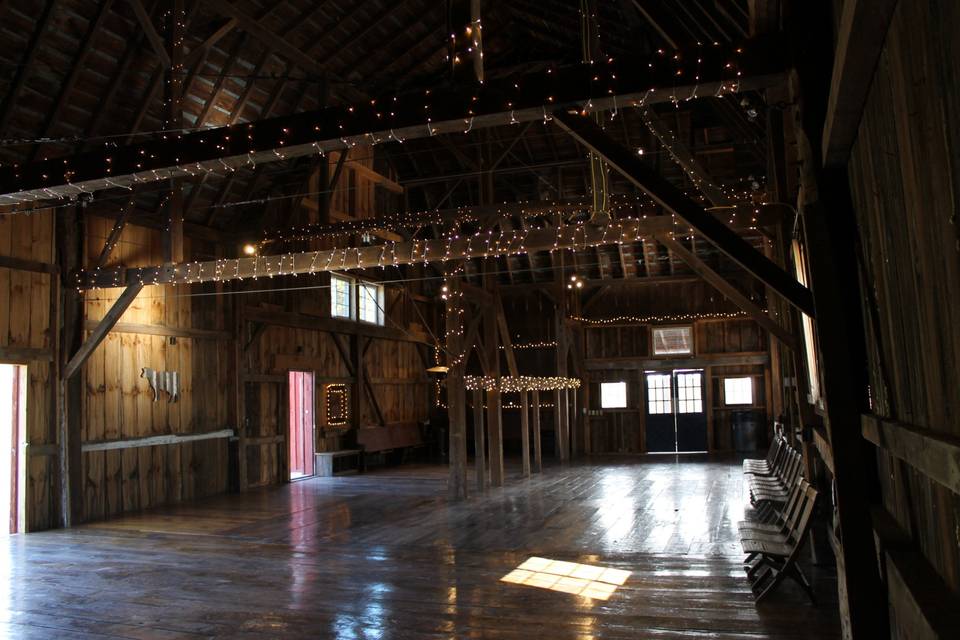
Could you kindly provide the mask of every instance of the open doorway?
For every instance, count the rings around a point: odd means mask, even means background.
[[[19,532],[21,528],[23,503],[21,489],[22,485],[23,465],[22,457],[26,404],[26,367],[12,364],[0,364],[0,535]]]
[[[293,480],[314,475],[314,436],[315,420],[314,412],[315,402],[314,398],[315,388],[314,376],[313,372],[291,371],[289,375],[289,441],[290,479]]]

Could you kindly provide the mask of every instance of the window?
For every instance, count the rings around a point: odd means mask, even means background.
[[[601,383],[600,387],[601,393],[601,408],[627,408],[627,387],[626,382],[614,382],[612,383]]]
[[[818,363],[816,353],[816,345],[813,321],[811,317],[805,314],[801,314],[802,333],[806,358],[809,392],[809,401],[814,404],[819,404],[820,396]],[[799,242],[794,240],[792,244],[795,272],[797,279],[802,285],[807,286],[805,253]]]
[[[342,276],[336,275],[331,275],[331,316],[341,318],[353,318],[353,279]]]
[[[678,413],[703,413],[702,388],[702,373],[698,372],[676,373],[677,386]]]
[[[358,317],[362,321],[380,325],[384,325],[384,314],[383,310],[384,300],[384,289],[382,285],[370,283],[358,283]]]
[[[753,381],[751,377],[737,377],[735,378],[724,378],[724,397],[726,405],[753,405]]]
[[[652,415],[659,414],[668,414],[672,413],[671,399],[671,374],[647,374],[646,378],[647,382],[648,413]]]
[[[692,354],[692,327],[688,326],[681,327],[657,327],[653,328],[652,332],[653,354],[658,355]]]

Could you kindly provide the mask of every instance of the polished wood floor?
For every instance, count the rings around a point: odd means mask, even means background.
[[[743,512],[743,485],[737,461],[665,457],[600,460],[548,469],[528,482],[513,474],[507,487],[472,496],[467,503],[450,504],[445,497],[445,467],[399,467],[365,475],[303,480],[290,485],[217,498],[71,529],[10,537],[0,547],[0,635],[19,638],[644,638],[839,638],[834,580],[829,569],[812,570],[821,603],[813,608],[791,584],[761,606],[754,606],[741,566],[735,527]],[[580,563],[589,574],[596,565],[630,572],[624,582],[604,599],[533,586],[501,581],[531,557]]]

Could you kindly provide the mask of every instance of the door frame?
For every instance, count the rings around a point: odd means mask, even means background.
[[[25,495],[28,441],[26,425],[28,400],[27,396],[29,386],[28,365],[22,362],[0,362],[0,366],[9,366],[13,368],[13,408],[14,419],[11,435],[10,519],[7,524],[8,534],[23,533],[26,529],[26,506]]]
[[[304,369],[288,369],[286,373],[286,390],[284,406],[284,422],[286,426],[284,430],[284,457],[286,461],[283,471],[286,482],[293,482],[314,477],[316,473],[315,455],[317,451],[317,396],[316,371]],[[291,378],[294,373],[304,374],[310,377],[312,383],[310,387],[312,408],[311,412],[312,424],[310,431],[310,445],[311,453],[309,465],[310,473],[294,478],[290,477],[293,461],[291,454],[291,432],[293,412],[293,407],[290,401],[292,392],[291,383]]]
[[[641,424],[643,432],[644,453],[673,455],[709,452],[711,439],[708,400],[710,396],[708,385],[710,384],[707,367],[677,368],[672,367],[667,369],[641,369]],[[683,451],[679,450],[679,408],[678,373],[699,373],[701,377],[701,394],[700,398],[705,427],[705,449],[699,450]],[[648,378],[651,375],[670,376],[670,395],[669,400],[673,425],[674,447],[673,451],[650,451],[647,433],[651,416],[649,412],[649,395]],[[651,414],[656,417],[662,417],[667,414]]]

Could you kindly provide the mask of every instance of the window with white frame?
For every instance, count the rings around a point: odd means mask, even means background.
[[[383,285],[372,283],[359,282],[358,287],[358,317],[362,321],[380,325],[384,325],[384,289]]]
[[[677,373],[677,413],[703,413],[702,385],[702,372],[689,372],[687,373]]]
[[[692,326],[675,326],[673,327],[654,327],[652,330],[652,337],[653,351],[654,355],[666,355],[691,354],[693,350],[692,330]]]
[[[601,395],[601,408],[627,408],[627,386],[626,382],[612,382],[610,383],[601,383],[600,387]]]
[[[725,405],[753,405],[753,379],[750,377],[729,377],[724,379],[724,399]]]
[[[331,317],[352,319],[354,317],[353,308],[353,288],[354,282],[352,278],[333,274],[331,277],[331,285],[330,289],[331,301]]]
[[[652,415],[667,414],[672,413],[671,374],[660,374],[648,373],[646,376],[646,381],[648,401],[648,414]]]

